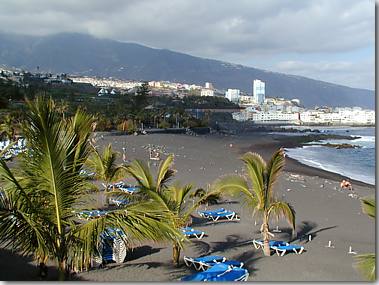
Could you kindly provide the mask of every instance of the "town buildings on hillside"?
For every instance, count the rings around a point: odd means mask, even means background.
[[[232,112],[232,117],[238,121],[249,121],[259,124],[298,124],[321,125],[375,125],[375,110],[366,110],[358,107],[346,108],[315,107],[314,109],[307,109],[302,106],[300,100],[295,98],[291,99],[266,97],[266,82],[259,79],[252,79],[252,93],[248,94],[238,89],[234,89],[220,90],[214,87],[211,82],[206,82],[204,86],[193,84],[164,81],[150,81],[148,82],[152,95],[159,96],[165,95],[182,97],[194,95],[203,96],[215,96],[224,97],[230,101],[240,106],[241,110],[237,112]],[[101,78],[86,76],[69,76],[65,74],[54,75],[49,73],[38,73],[34,74],[24,71],[0,69],[0,78],[11,80],[19,84],[23,84],[25,78],[49,84],[60,84],[87,83],[99,88],[98,91],[98,96],[122,94],[130,92],[143,84],[142,81],[131,80],[127,81],[111,78]]]

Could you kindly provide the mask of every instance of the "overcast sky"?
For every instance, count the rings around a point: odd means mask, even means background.
[[[375,33],[375,0],[177,0],[1,0],[0,9],[0,31],[21,34],[44,35],[62,32],[75,32],[86,33],[99,37],[128,42],[135,42],[157,48],[165,48],[198,56],[216,59],[274,71],[305,76],[326,81],[359,88],[374,89]]]

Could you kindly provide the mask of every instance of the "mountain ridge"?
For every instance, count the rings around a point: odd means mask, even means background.
[[[166,49],[152,48],[136,43],[129,43],[97,38],[85,34],[75,33],[64,33],[47,36],[29,36],[0,33],[0,64],[34,71],[38,65],[41,70],[57,73],[65,72],[70,74],[96,76],[113,77],[122,79],[145,80],[166,80],[174,82],[191,83],[202,85],[206,82],[212,82],[217,89],[236,88],[251,93],[252,79],[260,79],[266,82],[266,96],[271,97],[298,98],[304,106],[309,107],[317,105],[340,106],[358,106],[371,109],[375,109],[375,98],[373,90],[354,88],[301,76],[285,74],[227,62],[214,59],[204,58]]]

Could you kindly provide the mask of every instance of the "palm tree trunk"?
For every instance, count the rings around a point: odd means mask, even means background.
[[[262,232],[264,247],[263,251],[265,256],[270,256],[271,254],[271,252],[269,244],[269,231],[268,216],[265,214],[264,213],[262,228]]]
[[[176,243],[174,243],[173,246],[173,254],[172,259],[173,257],[173,262],[177,267],[179,266],[180,252],[181,251],[180,246]]]
[[[39,264],[38,269],[39,267],[39,276],[42,278],[47,278],[48,272],[48,268],[46,264],[47,264],[48,257],[47,256],[43,256],[38,258]]]
[[[58,280],[60,281],[64,281],[66,276],[65,260],[61,261],[62,260],[58,261]]]

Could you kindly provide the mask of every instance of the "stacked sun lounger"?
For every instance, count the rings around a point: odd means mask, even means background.
[[[184,235],[189,238],[194,237],[198,239],[202,239],[206,232],[198,230],[194,229],[191,227],[186,227],[181,229]]]
[[[280,241],[270,240],[269,242],[270,250],[274,250],[278,256],[283,256],[287,251],[292,252],[296,254],[300,254],[304,251],[304,247],[299,245],[290,244],[286,242],[282,241]],[[264,242],[261,240],[253,240],[254,247],[257,249],[262,248],[262,251],[264,248]]]
[[[221,209],[203,211],[199,211],[198,213],[201,217],[208,218],[208,219],[213,221],[217,221],[220,219],[226,219],[231,221],[234,220],[240,220],[240,219],[237,214],[233,211],[230,211],[223,208],[219,208]]]
[[[101,235],[101,242],[100,249],[102,261],[105,263],[114,262],[119,263],[123,262],[126,256],[126,252],[125,235],[121,229],[107,228]]]
[[[204,270],[202,271],[182,278],[181,281],[190,281],[194,282],[199,281],[217,281],[221,282],[230,281],[247,281],[249,274],[247,270],[243,268],[243,263],[238,261],[232,260],[227,260],[226,257],[220,256],[206,256],[197,258],[184,257],[184,261],[187,266],[195,268],[197,270]]]
[[[88,211],[90,210],[85,210],[78,213],[77,214],[78,218],[87,220],[101,217],[107,214],[108,213],[107,211],[99,210],[94,210]]]

